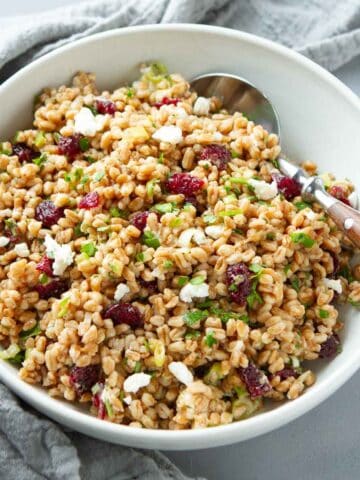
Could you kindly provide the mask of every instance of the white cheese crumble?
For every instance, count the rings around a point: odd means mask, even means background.
[[[181,290],[179,296],[180,296],[180,300],[187,303],[191,303],[193,300],[193,298],[204,298],[208,296],[209,294],[209,286],[205,283],[200,284],[198,285],[194,285],[190,283],[187,283]]]
[[[222,225],[212,225],[214,226],[209,226],[205,228],[205,233],[212,238],[216,239],[220,238],[223,233],[225,229],[226,228]]]
[[[145,387],[150,384],[151,379],[151,375],[150,375],[143,373],[135,373],[126,378],[123,385],[124,391],[130,393],[135,393],[141,388]]]
[[[264,200],[269,200],[273,198],[278,194],[278,190],[276,182],[274,181],[270,184],[264,181],[260,181],[255,179],[251,179],[247,182],[254,188],[255,194],[259,199]]]
[[[10,240],[10,239],[4,236],[1,236],[0,239],[0,247],[4,247],[9,244]]]
[[[85,107],[82,107],[79,112],[75,116],[75,121],[74,130],[78,133],[91,137],[95,136],[97,132],[103,130],[105,121],[106,120],[104,115],[98,115],[94,116],[90,109]]]
[[[130,292],[130,291],[129,287],[125,284],[123,283],[121,283],[117,285],[114,295],[114,299],[117,301],[120,301],[126,294]]]
[[[348,197],[350,204],[354,209],[357,209],[358,207],[358,196],[356,192],[354,190]]]
[[[152,137],[156,140],[172,144],[176,144],[181,142],[183,140],[182,131],[179,127],[171,125],[172,126],[164,126],[155,131]]]
[[[325,286],[335,291],[340,294],[342,293],[342,287],[341,280],[336,280],[332,279],[324,278],[324,282]]]
[[[46,235],[44,244],[46,249],[46,253],[49,258],[54,260],[53,265],[53,271],[54,275],[62,275],[68,266],[73,263],[74,251],[73,253],[70,244],[59,245],[50,235]]]
[[[313,211],[310,209],[306,209],[304,213],[307,218],[312,221],[313,220],[315,219],[317,214]]]
[[[178,240],[178,244],[182,247],[186,248],[191,246],[191,241],[193,238],[195,242],[199,245],[203,244],[207,242],[207,240],[204,233],[202,229],[198,228],[190,228],[188,229],[183,231],[180,235]]]
[[[130,405],[132,402],[132,397],[129,395],[125,397],[124,396],[123,401],[128,405]]]
[[[200,116],[203,115],[208,115],[210,111],[210,99],[201,96],[197,98],[193,107],[193,113]]]
[[[182,362],[171,362],[168,367],[170,372],[182,383],[188,386],[189,385],[194,381],[193,375],[186,365]]]
[[[15,244],[14,250],[16,254],[20,257],[28,257],[30,254],[30,252],[26,243],[21,243],[16,245]]]
[[[105,402],[110,400],[110,393],[107,388],[104,388],[100,396],[101,400],[105,403]]]

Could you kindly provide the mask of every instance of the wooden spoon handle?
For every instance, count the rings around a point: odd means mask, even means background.
[[[337,225],[339,229],[343,230],[347,237],[353,242],[356,247],[360,248],[360,212],[347,205],[342,202],[337,200],[331,206],[327,208],[327,213]]]

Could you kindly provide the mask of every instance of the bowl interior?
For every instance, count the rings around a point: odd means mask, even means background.
[[[0,87],[1,118],[0,140],[11,137],[17,129],[30,126],[33,98],[45,86],[56,86],[69,82],[73,74],[80,70],[95,72],[99,87],[107,90],[126,83],[138,76],[138,65],[143,61],[158,60],[164,62],[171,71],[177,71],[190,79],[202,73],[220,71],[236,74],[245,78],[260,88],[274,104],[280,117],[283,150],[291,159],[315,161],[323,172],[333,172],[340,178],[347,177],[360,186],[360,172],[357,166],[360,138],[358,127],[360,119],[360,102],[345,86],[315,64],[284,48],[252,36],[218,28],[183,25],[168,25],[131,28],[99,34],[54,52],[22,70]],[[298,400],[264,412],[253,418],[227,426],[200,431],[175,432],[141,431],[104,422],[80,413],[77,407],[49,398],[45,392],[22,383],[16,377],[16,370],[2,361],[0,365],[0,378],[21,396],[41,410],[61,422],[92,435],[112,441],[147,448],[183,449],[215,446],[246,439],[280,426],[316,405],[342,384],[360,365],[360,351],[357,345],[360,334],[360,316],[353,308],[342,308],[341,315],[345,322],[343,352],[330,363],[318,362],[315,367],[318,377],[317,384]]]

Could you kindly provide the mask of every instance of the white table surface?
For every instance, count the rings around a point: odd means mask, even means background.
[[[180,452],[167,452],[168,457],[188,475],[205,477],[209,480],[327,480],[356,480],[360,478],[360,371],[349,382],[329,399],[309,413],[280,429],[252,440],[233,445],[215,449]],[[8,15],[21,14],[32,14],[54,7],[77,3],[83,0],[23,0],[2,1],[0,18]],[[358,94],[360,94],[360,58],[358,58],[336,72],[336,75]]]

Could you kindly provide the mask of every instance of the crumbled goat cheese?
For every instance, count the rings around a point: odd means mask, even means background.
[[[309,209],[310,210],[305,210],[305,212],[304,213],[307,218],[312,221],[313,220],[316,218],[316,213],[313,211]]]
[[[357,209],[358,207],[358,196],[356,192],[354,190],[348,197],[350,204],[354,209]]]
[[[270,184],[264,181],[260,181],[255,179],[251,179],[247,182],[254,188],[255,194],[259,199],[264,200],[269,200],[273,198],[278,194],[278,190],[276,182],[274,181]]]
[[[222,225],[212,225],[214,226],[209,226],[205,228],[205,233],[209,236],[214,239],[220,238],[223,233],[225,229],[226,228]]]
[[[185,248],[191,246],[191,241],[193,238],[195,242],[199,245],[203,244],[207,242],[207,240],[204,233],[202,229],[198,228],[190,228],[188,229],[183,231],[179,237],[178,242],[180,246]]]
[[[123,401],[128,405],[130,405],[132,402],[132,397],[129,395],[125,397],[124,396]]]
[[[22,243],[15,245],[14,250],[19,257],[28,257],[30,254],[30,252],[26,243]]]
[[[332,279],[324,278],[324,282],[325,286],[331,289],[340,294],[342,293],[342,287],[341,280],[336,280]]]
[[[46,249],[46,253],[49,258],[54,260],[53,265],[53,271],[54,275],[62,275],[68,266],[73,263],[74,252],[72,252],[70,244],[59,245],[50,235],[46,235],[44,244]]]
[[[125,284],[124,283],[120,283],[116,288],[114,296],[114,298],[116,301],[120,301],[126,294],[130,292],[130,291],[129,287]]]
[[[210,111],[210,99],[201,96],[197,98],[193,107],[193,113],[200,116],[203,115],[208,115]]]
[[[180,294],[180,300],[187,303],[191,303],[193,300],[193,298],[203,298],[208,296],[209,294],[209,286],[205,283],[203,283],[198,285],[194,285],[190,283],[188,283],[181,289]]]
[[[10,239],[4,236],[1,236],[0,239],[0,247],[4,247],[9,244],[10,240]]]
[[[156,131],[155,132],[152,137],[156,140],[167,143],[174,144],[180,143],[183,139],[182,132],[180,128],[176,126],[170,125],[172,126],[164,126],[160,128]]]
[[[182,383],[188,386],[190,384],[194,381],[193,375],[186,365],[182,362],[171,362],[168,367],[170,372]]]
[[[150,375],[143,373],[135,373],[126,378],[123,385],[124,391],[130,393],[135,393],[141,388],[145,387],[150,384],[151,379],[151,375]]]
[[[104,128],[104,124],[106,120],[104,115],[98,115],[94,116],[90,109],[83,106],[80,111],[75,115],[75,123],[74,128],[76,132],[91,137],[95,136],[97,132],[102,130]]]

